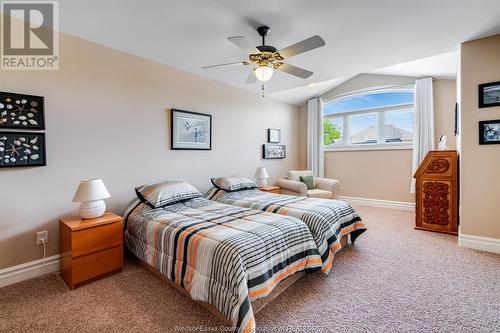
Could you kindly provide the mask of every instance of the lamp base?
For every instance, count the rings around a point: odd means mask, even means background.
[[[267,179],[265,178],[259,178],[261,179],[257,179],[256,183],[259,188],[266,187],[267,185]]]
[[[96,218],[101,216],[104,215],[106,208],[105,202],[102,200],[98,200],[94,201],[82,202],[79,209],[79,213],[81,218],[83,219],[87,219]]]

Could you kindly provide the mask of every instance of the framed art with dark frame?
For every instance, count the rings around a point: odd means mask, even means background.
[[[45,130],[44,113],[44,97],[6,92],[0,92],[0,129],[40,130]]]
[[[495,120],[479,121],[479,145],[496,144],[500,144],[500,119]]]
[[[500,81],[496,82],[481,84],[478,87],[478,95],[479,99],[478,103],[480,108],[500,106]]]
[[[29,132],[2,132],[0,134],[0,168],[45,166],[47,162],[46,159],[45,133]]]
[[[286,146],[282,144],[271,144],[267,143],[269,144],[263,144],[263,158],[266,159],[282,159],[286,158]]]
[[[212,150],[212,116],[207,114],[176,109],[171,109],[171,150]]]
[[[268,143],[280,143],[281,141],[281,133],[280,129],[275,129],[269,128],[267,131],[267,139]]]

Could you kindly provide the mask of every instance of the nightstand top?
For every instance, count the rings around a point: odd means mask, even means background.
[[[123,221],[123,217],[120,216],[111,212],[107,212],[102,216],[97,218],[89,219],[82,219],[81,217],[77,216],[68,217],[64,217],[60,219],[60,223],[63,223],[69,227],[73,231],[79,230],[83,229],[97,226],[112,223]]]
[[[275,191],[280,189],[280,187],[278,186],[267,186],[263,187],[259,187],[258,189],[262,191]]]

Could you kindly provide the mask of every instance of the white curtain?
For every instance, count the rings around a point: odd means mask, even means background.
[[[318,177],[324,177],[324,165],[323,142],[323,132],[322,117],[323,103],[320,98],[308,99],[308,113],[307,136],[307,169],[312,170],[314,175]]]
[[[422,79],[416,80],[415,87],[415,99],[414,122],[413,149],[412,172],[411,193],[415,193],[415,180],[413,176],[422,161],[430,150],[434,150],[435,145],[434,138],[434,119],[433,96],[433,79],[431,78]]]

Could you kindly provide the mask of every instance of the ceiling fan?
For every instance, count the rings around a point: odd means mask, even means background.
[[[257,66],[250,73],[245,82],[247,84],[255,83],[258,80],[262,82],[268,81],[272,76],[274,70],[279,70],[288,74],[304,79],[306,79],[311,76],[313,72],[288,64],[284,63],[284,60],[296,55],[324,46],[325,42],[320,36],[316,35],[282,49],[278,50],[275,47],[265,44],[265,38],[269,33],[271,29],[267,26],[261,26],[256,29],[258,33],[262,38],[262,45],[254,47],[245,37],[241,36],[228,37],[227,39],[248,54],[248,60],[207,66],[201,67],[204,69],[224,66],[245,65],[249,65],[253,64]]]

